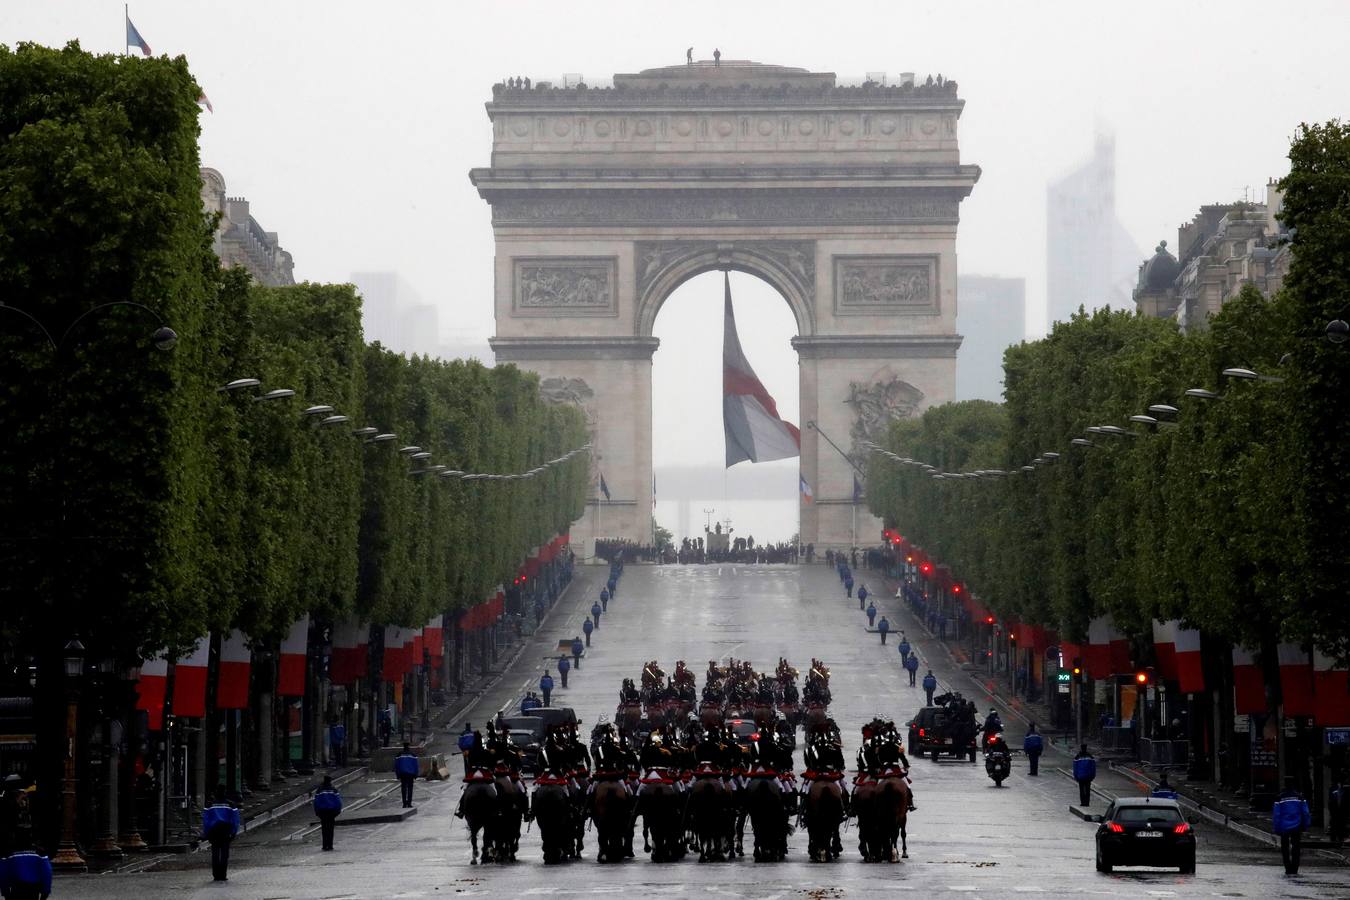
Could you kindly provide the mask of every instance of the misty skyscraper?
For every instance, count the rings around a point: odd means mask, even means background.
[[[1089,310],[1100,307],[1133,308],[1131,290],[1140,252],[1117,218],[1115,204],[1115,148],[1113,135],[1098,132],[1092,156],[1084,164],[1047,187],[1047,330],[1058,320],[1067,320],[1081,305]]]

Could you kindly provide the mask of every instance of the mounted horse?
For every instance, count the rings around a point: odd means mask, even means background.
[[[635,814],[643,817],[644,852],[649,853],[653,862],[669,862],[682,858],[686,850],[683,839],[685,797],[670,769],[662,767],[654,767],[647,770],[640,782]]]
[[[575,848],[575,831],[570,781],[566,776],[548,769],[535,778],[535,787],[531,797],[529,817],[538,824],[542,846],[544,863],[555,864],[572,855]]]
[[[699,854],[699,862],[714,861],[725,861],[732,850],[734,808],[731,792],[724,782],[722,771],[714,766],[706,763],[701,765],[693,772],[693,782],[688,795],[687,815],[695,835]]]

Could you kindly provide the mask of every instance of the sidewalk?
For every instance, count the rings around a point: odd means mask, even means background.
[[[258,829],[310,803],[312,793],[326,775],[331,776],[338,788],[372,774],[370,758],[352,760],[348,767],[318,766],[311,775],[297,775],[275,781],[267,791],[249,790],[239,806],[243,833]],[[528,634],[519,641],[508,641],[495,664],[467,682],[460,696],[447,698],[445,705],[432,707],[429,714],[429,728],[424,729],[415,724],[410,729],[414,749],[422,756],[436,741],[437,735],[460,718],[489,691],[514,663],[530,640]],[[93,873],[113,871],[122,872],[141,871],[172,855],[199,850],[199,810],[189,809],[186,815],[178,813],[169,828],[167,844],[144,853],[127,855],[121,859],[102,862],[91,858],[89,871]],[[574,576],[545,615],[544,622],[563,601],[579,578]],[[374,748],[373,756],[378,759],[381,751],[399,748],[402,742],[394,741],[389,748]]]
[[[1084,735],[1090,750],[1099,760],[1099,777],[1094,784],[1094,793],[1108,799],[1118,796],[1146,794],[1156,785],[1163,769],[1168,770],[1169,784],[1180,796],[1184,807],[1230,830],[1262,843],[1278,846],[1278,839],[1272,832],[1269,816],[1249,809],[1244,797],[1208,781],[1189,781],[1176,765],[1160,767],[1142,764],[1131,755],[1118,750],[1102,748],[1090,735]],[[888,586],[885,597],[875,598],[879,610],[886,604],[885,611],[905,623],[905,628],[923,636],[930,645],[941,647],[950,660],[996,704],[1025,725],[1031,722],[1046,723],[1052,720],[1050,706],[1018,696],[1009,689],[1005,677],[992,676],[982,667],[975,665],[965,650],[953,641],[941,641],[905,603],[893,597],[900,582],[872,571],[871,576]],[[1306,832],[1303,848],[1350,865],[1350,845],[1335,846],[1320,828]],[[1070,758],[1077,750],[1072,733],[1055,733],[1042,729],[1048,751]],[[1044,765],[1054,766],[1048,758]]]

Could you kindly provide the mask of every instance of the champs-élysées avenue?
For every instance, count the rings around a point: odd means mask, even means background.
[[[1341,898],[1350,895],[1350,551],[1350,244],[1349,5],[1333,0],[1288,5],[1040,2],[474,2],[14,0],[0,11],[0,892],[6,899],[234,897],[279,900],[617,895],[845,900],[886,895]]]

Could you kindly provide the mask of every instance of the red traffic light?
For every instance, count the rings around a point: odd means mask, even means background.
[[[987,616],[985,622],[986,620],[986,624],[988,624],[992,625],[994,622],[994,617],[992,616]]]
[[[957,594],[961,593],[962,589],[961,585],[958,584],[953,586],[953,594]]]
[[[926,562],[920,565],[920,570],[923,574],[927,574],[931,572],[932,568],[931,564]]]

